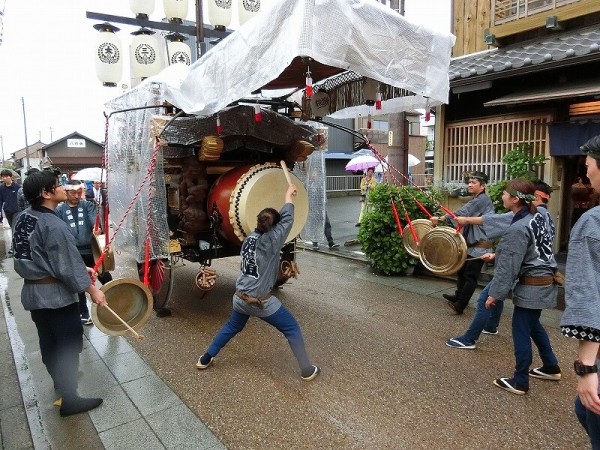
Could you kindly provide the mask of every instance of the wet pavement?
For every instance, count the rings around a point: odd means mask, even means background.
[[[175,289],[169,304],[173,316],[164,318],[152,317],[143,329],[144,341],[102,335],[94,328],[86,327],[85,349],[81,359],[83,373],[80,392],[104,396],[105,404],[91,412],[61,420],[55,407],[52,386],[40,359],[34,325],[18,301],[21,281],[12,270],[11,259],[1,259],[0,288],[7,331],[0,327],[1,361],[12,361],[11,348],[17,365],[11,370],[3,366],[0,405],[0,430],[4,448],[50,448],[186,448],[281,449],[285,448],[362,449],[446,448],[451,449],[588,448],[588,439],[571,411],[577,381],[570,367],[576,354],[576,342],[559,336],[559,311],[545,311],[542,316],[564,372],[561,382],[532,380],[527,396],[516,396],[496,388],[491,383],[495,377],[510,375],[514,364],[509,316],[512,308],[507,307],[498,336],[483,336],[476,350],[449,349],[444,342],[463,332],[474,313],[470,307],[463,316],[451,315],[440,295],[453,291],[454,281],[427,277],[386,277],[375,275],[364,261],[335,256],[359,256],[356,245],[330,250],[321,246],[322,251],[307,250],[299,252],[300,278],[284,285],[277,295],[295,315],[302,328],[310,357],[323,369],[321,376],[311,383],[302,382],[287,342],[278,332],[256,318],[250,320],[245,330],[228,344],[207,371],[197,371],[193,365],[231,311],[231,296],[240,265],[238,257],[213,261],[219,277],[216,287],[201,300],[191,288],[198,264],[187,263],[174,269]],[[330,200],[329,211],[335,240],[343,244],[356,234],[352,199]],[[116,276],[131,276],[136,272],[117,258]],[[5,230],[0,235],[0,255],[7,235]]]

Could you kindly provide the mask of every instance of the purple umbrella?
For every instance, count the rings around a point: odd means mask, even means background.
[[[369,168],[372,168],[378,165],[380,161],[373,156],[366,155],[362,155],[356,157],[352,159],[346,164],[345,169],[348,171],[354,171],[365,170]]]

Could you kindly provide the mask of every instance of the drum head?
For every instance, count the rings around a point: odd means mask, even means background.
[[[108,305],[114,311],[132,328],[136,330],[140,329],[147,321],[152,313],[153,299],[152,295],[148,287],[138,280],[133,278],[123,278],[110,281],[100,288],[105,294]],[[128,331],[127,327],[107,309],[92,303],[92,319],[96,327],[105,334],[114,336],[126,334]]]
[[[404,228],[402,237],[404,246],[408,253],[412,256],[418,258],[420,257],[420,253],[419,249],[421,240],[425,234],[434,228],[430,220],[426,219],[417,219],[412,221],[412,225],[418,238],[419,246],[414,240],[413,235],[408,224]]]
[[[236,168],[222,175],[213,186],[209,195],[209,212],[212,208],[212,204],[216,203],[223,218],[222,232],[230,242],[239,245],[256,227],[258,213],[265,208],[269,207],[280,210],[284,203],[285,195],[288,185],[282,168],[274,164],[266,164]],[[293,240],[300,232],[305,225],[308,215],[308,196],[304,185],[294,174],[290,173],[291,181],[297,186],[297,195],[293,198],[294,208],[294,224],[285,242]]]
[[[462,266],[466,260],[467,256],[467,246],[464,237],[453,228],[444,226],[440,227],[438,226],[426,233],[420,241],[419,249],[420,253],[419,256],[422,263],[428,270],[439,275],[451,275],[457,272]]]

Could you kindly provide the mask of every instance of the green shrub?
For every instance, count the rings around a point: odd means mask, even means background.
[[[438,203],[440,199],[440,194],[434,191],[430,192],[430,197],[418,189],[411,186],[397,186],[381,183],[369,193],[370,210],[363,217],[358,235],[358,239],[365,254],[373,268],[384,275],[404,274],[418,262],[409,254],[404,247],[401,237],[398,232],[391,204],[390,195],[394,200],[403,228],[406,224],[405,215],[400,196],[411,220],[428,217],[418,207],[414,200],[418,200],[431,212],[437,210],[437,203],[430,198],[434,197]]]
[[[506,212],[501,198],[506,185],[506,181],[511,179],[520,178],[530,180],[534,180],[538,178],[538,173],[545,163],[547,159],[544,154],[533,156],[533,147],[528,144],[520,144],[510,151],[502,158],[502,162],[506,165],[506,175],[507,179],[488,185],[486,190],[493,203],[496,213]]]

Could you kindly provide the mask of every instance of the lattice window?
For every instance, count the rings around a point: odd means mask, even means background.
[[[505,154],[520,144],[529,144],[533,149],[533,156],[543,154],[548,155],[548,143],[549,139],[547,123],[551,120],[551,115],[524,115],[522,116],[500,116],[486,118],[485,123],[481,120],[447,124],[444,154],[444,166],[443,177],[444,181],[462,181],[464,171],[478,170],[488,174],[492,183],[506,178],[506,167],[501,161]],[[543,173],[539,173],[539,177],[543,177]]]

